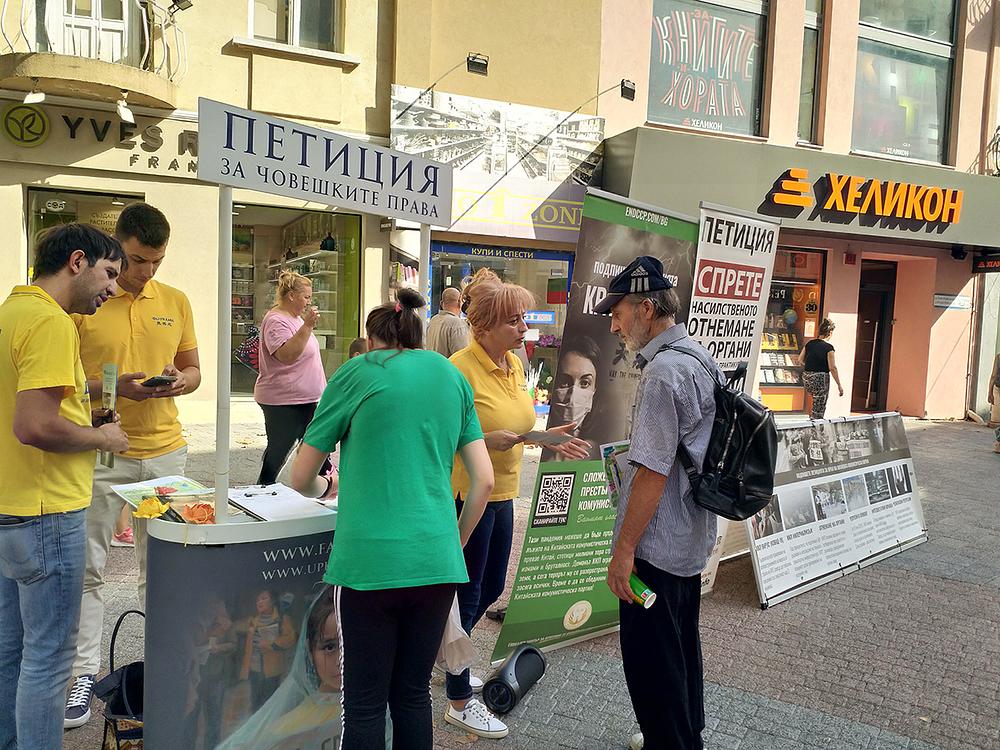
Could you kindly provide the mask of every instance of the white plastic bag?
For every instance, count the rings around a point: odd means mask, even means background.
[[[453,601],[436,661],[438,667],[451,674],[459,674],[466,669],[471,667],[476,659],[476,651],[471,639],[462,627],[458,602],[457,593]]]

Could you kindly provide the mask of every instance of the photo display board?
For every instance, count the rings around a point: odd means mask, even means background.
[[[770,504],[746,522],[750,538],[753,564],[762,606],[767,607],[927,540],[926,527],[918,494],[913,465],[901,415],[897,413],[800,423],[780,428],[774,494]]]

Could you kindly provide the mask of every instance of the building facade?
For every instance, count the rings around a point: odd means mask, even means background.
[[[1000,16],[993,4],[969,0],[894,2],[883,0],[563,0],[474,5],[458,0],[224,0],[158,3],[14,0],[0,26],[0,224],[7,229],[0,285],[24,282],[33,238],[45,227],[75,218],[111,228],[122,204],[141,199],[162,207],[174,227],[169,256],[159,276],[187,291],[195,308],[202,351],[215,351],[217,189],[197,181],[197,98],[203,96],[368,139],[450,164],[455,170],[452,227],[432,232],[431,269],[421,269],[416,226],[245,191],[235,191],[232,321],[235,346],[271,303],[274,274],[284,266],[310,274],[324,318],[319,328],[328,374],[341,362],[367,311],[404,285],[419,285],[433,297],[485,265],[534,291],[532,365],[554,372],[585,189],[589,184],[693,216],[701,200],[776,215],[783,220],[758,385],[761,397],[777,410],[802,411],[807,405],[792,356],[828,316],[838,323],[834,338],[846,395],[831,399],[831,414],[892,408],[915,416],[956,417],[985,406],[991,364],[1000,340],[997,275],[972,273],[972,260],[995,245],[989,215],[999,196],[996,182]],[[205,384],[185,405],[187,419],[211,418],[215,368],[207,366]],[[253,375],[234,363],[234,393],[250,391]],[[136,122],[121,119],[121,100]]]
[[[124,204],[142,199],[162,209],[173,227],[167,258],[157,277],[186,291],[192,303],[205,376],[199,392],[179,401],[185,421],[210,421],[214,412],[217,303],[218,189],[197,181],[198,97],[210,98],[380,143],[387,143],[389,115],[388,69],[391,63],[394,11],[390,4],[293,0],[228,0],[155,4],[116,0],[37,3],[33,0],[7,2],[0,40],[0,221],[5,229],[5,263],[0,264],[0,287],[24,283],[30,268],[30,249],[40,229],[78,219],[111,231]],[[328,374],[344,360],[349,343],[359,334],[363,311],[383,301],[389,281],[389,233],[380,229],[380,217],[332,210],[325,205],[238,190],[234,191],[232,322],[234,348],[273,303],[276,274],[285,266],[310,275],[321,318],[317,330]],[[233,360],[232,381],[236,400],[249,401],[255,375]],[[25,93],[35,89],[45,100],[24,102]],[[246,417],[257,418],[259,409],[249,402]],[[129,112],[122,114],[117,104],[123,99]]]

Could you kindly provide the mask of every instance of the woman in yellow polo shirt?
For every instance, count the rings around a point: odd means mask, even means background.
[[[494,273],[481,271],[464,291],[468,301],[467,315],[472,331],[472,340],[469,346],[453,355],[450,360],[465,376],[472,386],[476,411],[480,421],[494,471],[495,483],[487,508],[463,550],[470,582],[458,586],[458,599],[463,627],[468,633],[503,592],[511,548],[513,525],[513,500],[519,493],[523,446],[521,435],[532,430],[536,422],[533,403],[527,388],[523,365],[514,352],[522,346],[527,328],[523,317],[533,302],[533,295],[522,287],[502,282]],[[466,731],[483,737],[498,738],[507,735],[507,727],[472,696],[474,691],[483,687],[480,680],[472,680],[468,669],[461,674],[446,676],[447,695],[451,702],[446,714],[446,721]],[[460,461],[456,461],[452,477],[452,487],[459,513],[470,486],[470,480]],[[575,438],[555,449],[571,460],[586,458],[589,445]],[[550,429],[551,432],[570,433],[576,425],[570,424]]]

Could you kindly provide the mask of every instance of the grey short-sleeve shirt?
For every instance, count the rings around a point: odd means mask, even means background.
[[[714,383],[705,368],[690,355],[669,350],[656,354],[661,347],[667,344],[692,351],[722,379],[722,374],[705,349],[689,337],[683,324],[677,324],[655,338],[640,351],[637,361],[642,371],[630,420],[630,447],[621,464],[623,491],[614,531],[614,542],[618,539],[636,472],[641,465],[668,478],[659,504],[636,549],[636,556],[665,571],[681,577],[701,575],[716,540],[717,517],[694,503],[689,479],[676,459],[678,441],[683,441],[698,466],[704,460],[715,414]]]

